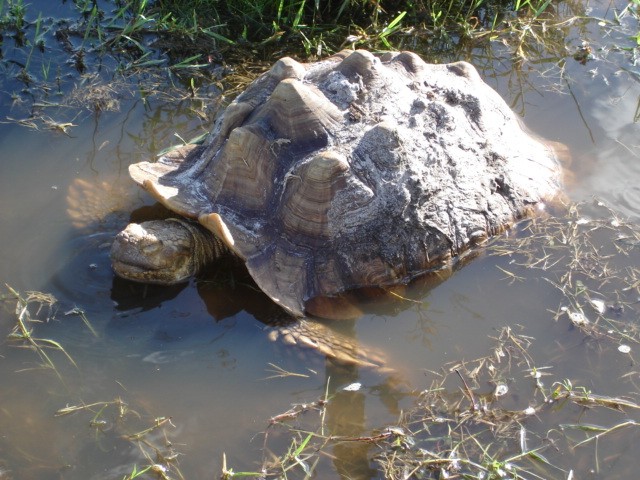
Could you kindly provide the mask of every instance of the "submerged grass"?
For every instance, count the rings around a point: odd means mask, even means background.
[[[67,406],[56,411],[55,416],[60,417],[78,414],[87,414],[91,417],[88,423],[95,433],[95,440],[99,444],[106,438],[117,439],[137,447],[141,457],[141,461],[146,462],[143,466],[134,465],[130,473],[124,476],[121,480],[132,480],[138,477],[163,479],[184,479],[177,462],[179,455],[170,439],[169,427],[175,428],[170,417],[156,417],[150,419],[131,409],[128,404],[121,398],[117,398],[111,401],[105,401]]]
[[[506,326],[495,339],[496,344],[491,355],[471,361],[456,362],[445,365],[440,372],[433,372],[435,378],[431,386],[422,392],[416,406],[410,410],[394,431],[395,438],[375,457],[387,478],[557,479],[573,478],[571,467],[557,465],[545,455],[545,451],[553,451],[563,429],[539,432],[537,426],[570,404],[591,408],[606,407],[626,411],[640,408],[634,401],[593,394],[586,389],[572,386],[569,381],[555,382],[547,389],[541,380],[545,367],[538,367],[528,352],[533,339],[518,334]],[[527,407],[520,409],[508,409],[503,406],[506,396],[515,384],[521,384],[518,395],[527,395]],[[636,423],[626,420],[597,432],[602,435]],[[457,391],[453,388],[456,377],[461,385]],[[489,392],[483,385],[491,385]],[[586,429],[588,425],[574,425]]]
[[[323,397],[295,406],[267,420],[259,469],[236,470],[223,456],[221,478],[249,477],[309,478],[328,468],[323,462],[334,460],[336,449],[348,445],[362,445],[382,478],[395,479],[422,478],[513,479],[568,479],[580,474],[554,452],[562,441],[572,450],[604,445],[615,434],[639,427],[640,404],[632,397],[601,393],[566,378],[555,378],[549,364],[539,364],[531,353],[534,339],[516,331],[516,327],[504,327],[495,335],[493,349],[484,357],[447,363],[438,370],[427,372],[432,381],[396,424],[377,428],[357,436],[340,435],[327,424],[327,414],[337,397],[329,392],[329,383]],[[640,226],[628,222],[599,202],[569,206],[565,216],[529,220],[519,225],[519,231],[486,247],[490,254],[510,259],[506,267],[501,267],[507,281],[525,277],[528,270],[538,270],[561,295],[563,303],[549,313],[559,321],[566,321],[586,337],[624,347],[640,343],[636,306],[640,291],[640,269],[628,259],[640,249]],[[136,446],[140,460],[130,467],[123,480],[142,478],[183,478],[178,461],[180,454],[171,438],[173,426],[171,418],[140,414],[121,398],[106,401],[68,405],[56,411],[55,416],[86,415],[97,445],[106,439]],[[2,301],[15,303],[16,323],[7,340],[37,352],[41,367],[60,373],[53,362],[52,352],[62,355],[75,366],[75,362],[58,342],[34,336],[34,326],[57,317],[56,299],[50,295],[31,291],[22,295],[10,286]],[[557,412],[571,408],[588,413],[604,409],[621,416],[606,425],[591,424],[581,413],[574,422],[557,422]],[[80,308],[67,309],[66,315],[79,315],[93,335],[97,334]],[[302,375],[272,365],[274,378]],[[595,456],[595,472],[600,472],[600,459]]]
[[[637,312],[638,299],[640,295],[640,268],[628,259],[638,252],[640,245],[640,226],[626,221],[618,214],[596,199],[592,204],[584,203],[569,206],[565,215],[527,220],[519,226],[520,231],[505,241],[498,240],[489,250],[491,254],[510,258],[511,270],[497,266],[506,274],[506,280],[512,281],[521,274],[515,272],[530,270],[542,271],[545,280],[561,293],[562,301],[552,312],[556,321],[568,321],[570,325],[592,338],[607,338],[618,343],[621,353],[630,348],[627,343],[640,344],[640,327],[631,320]]]
[[[287,410],[270,418],[263,433],[263,456],[256,470],[235,470],[223,455],[221,478],[249,477],[309,478],[328,468],[323,462],[334,460],[336,450],[346,445],[362,445],[382,478],[394,479],[424,478],[511,479],[567,479],[576,475],[571,467],[560,463],[555,451],[562,440],[574,450],[596,444],[601,448],[609,437],[620,431],[637,428],[640,423],[633,415],[640,410],[640,404],[630,397],[601,394],[567,379],[555,380],[548,365],[538,364],[530,352],[535,340],[509,327],[504,327],[497,333],[492,350],[484,357],[447,363],[438,370],[426,372],[432,379],[429,386],[417,394],[417,399],[395,425],[383,426],[357,436],[340,435],[325,421],[337,394],[329,394],[329,380],[323,396],[307,403],[293,405]],[[140,459],[128,471],[123,480],[139,478],[182,479],[172,431],[174,427],[171,418],[141,414],[119,396],[114,400],[68,405],[55,411],[55,417],[86,415],[96,443],[117,441],[136,446]],[[574,272],[584,272],[582,245],[594,245],[595,240],[583,241],[580,236],[569,236],[579,226],[590,225],[587,236],[615,232],[613,244],[618,254],[640,247],[640,228],[625,223],[605,209],[605,219],[587,219],[581,206],[570,208],[570,216],[532,235],[540,242],[546,238],[548,248],[561,238],[580,244],[567,243],[555,252],[578,252],[555,261],[547,255],[546,259],[528,263],[533,268],[559,266],[564,260]],[[32,291],[23,296],[8,286],[9,293],[3,301],[15,300],[17,323],[10,337],[39,352],[43,365],[56,370],[47,351],[61,347],[33,336],[27,319],[39,314],[45,319],[55,318],[55,297]],[[594,425],[579,416],[577,422],[556,424],[554,420],[560,410],[571,406],[591,412],[601,409],[619,412],[621,418],[609,425]],[[534,243],[521,245],[525,238],[509,238],[518,248],[507,255],[527,257],[537,251]],[[609,278],[619,278],[613,274],[613,255],[604,255]],[[277,376],[299,375],[272,365]],[[619,328],[628,334],[633,327],[620,321]],[[504,246],[490,246],[500,255],[507,254]],[[349,394],[359,388],[348,386],[338,393]],[[609,331],[603,338],[617,340],[616,335]],[[601,335],[600,330],[584,330],[589,335]],[[626,283],[636,292],[640,282]],[[596,456],[596,470],[601,469]],[[596,275],[599,283],[606,279]]]
[[[36,369],[51,370],[64,383],[62,375],[54,362],[53,353],[61,354],[73,367],[78,368],[77,364],[61,343],[53,339],[40,337],[35,335],[35,330],[38,324],[47,323],[55,320],[58,309],[57,305],[58,301],[53,295],[40,292],[30,291],[23,295],[9,285],[5,284],[9,294],[2,297],[3,302],[15,301],[15,323],[6,338],[9,344],[14,347],[26,349],[34,351],[41,361],[36,366],[20,370],[25,371]],[[76,315],[80,317],[84,325],[94,337],[99,336],[82,309],[75,307],[64,313],[65,316]]]
[[[631,399],[597,394],[582,386],[575,386],[567,379],[544,385],[552,376],[547,366],[538,366],[529,352],[534,339],[518,333],[509,327],[503,327],[494,339],[495,345],[488,355],[478,359],[446,363],[440,370],[427,372],[433,379],[431,385],[420,393],[416,402],[395,425],[386,426],[357,437],[335,435],[325,424],[326,412],[335,398],[327,394],[314,402],[293,405],[290,409],[271,418],[264,433],[263,458],[258,471],[235,471],[224,456],[221,478],[249,477],[258,478],[309,478],[316,474],[320,461],[334,458],[335,449],[346,444],[359,444],[368,449],[371,461],[376,463],[379,477],[389,479],[432,478],[457,478],[490,480],[507,479],[561,479],[574,478],[574,471],[569,465],[558,465],[556,452],[559,442],[564,441],[573,449],[600,441],[620,430],[639,427],[638,421],[628,418],[640,405]],[[560,410],[573,406],[592,411],[599,409],[608,409],[622,413],[620,421],[609,426],[596,426],[586,422],[555,425],[553,420]],[[274,434],[281,442],[283,434],[289,441],[273,450],[269,441]],[[513,402],[517,397],[524,397],[524,402]],[[516,403],[522,408],[508,408]]]
[[[87,414],[89,418],[87,424],[94,434],[95,441],[99,445],[106,440],[110,442],[125,442],[136,447],[140,453],[141,462],[145,462],[144,466],[133,465],[130,474],[124,476],[122,480],[131,480],[137,478],[180,479],[184,478],[179,470],[177,460],[179,455],[169,438],[169,427],[175,428],[169,417],[156,417],[141,414],[131,408],[127,402],[119,397],[112,400],[89,403],[82,402],[60,408],[54,413],[54,417],[65,417],[73,415]],[[3,303],[15,302],[15,324],[7,336],[8,345],[35,351],[40,361],[37,367],[19,370],[24,372],[36,369],[52,370],[64,385],[66,384],[63,374],[56,364],[54,354],[62,355],[72,366],[79,370],[79,366],[59,341],[34,335],[38,324],[47,323],[55,320],[58,313],[58,301],[53,295],[40,292],[27,292],[23,295],[9,285],[5,285],[9,293],[0,297]],[[75,307],[65,311],[64,316],[76,315],[80,317],[83,323],[93,336],[98,337],[97,333],[82,309]]]

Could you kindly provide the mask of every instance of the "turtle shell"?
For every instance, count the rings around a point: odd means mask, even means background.
[[[321,61],[304,65],[285,57],[255,81],[225,109],[204,145],[186,147],[152,163],[144,162],[130,166],[130,175],[170,210],[199,221],[222,239],[243,260],[258,286],[276,302],[296,316],[311,312],[314,299],[335,297],[355,288],[405,283],[532,212],[539,203],[556,195],[560,188],[560,168],[552,149],[522,129],[520,122],[499,95],[481,80],[473,65],[462,62],[444,65],[428,65],[413,52],[389,53],[379,56],[361,50],[345,51]]]

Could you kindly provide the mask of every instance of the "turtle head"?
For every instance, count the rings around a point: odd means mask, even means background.
[[[137,282],[166,285],[179,283],[191,277],[214,258],[213,247],[217,243],[212,234],[202,227],[191,222],[175,219],[145,221],[139,224],[131,223],[115,237],[111,250],[111,260],[114,271],[120,277]]]

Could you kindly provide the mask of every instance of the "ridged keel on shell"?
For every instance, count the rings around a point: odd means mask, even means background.
[[[337,225],[330,215],[335,196],[349,186],[350,168],[345,159],[332,152],[325,151],[305,162],[298,164],[285,176],[280,204],[272,219],[272,225],[266,231],[264,241],[267,248],[246,258],[247,266],[260,287],[279,304],[298,314],[304,311],[305,300],[311,297],[344,291],[353,286],[351,278],[340,263],[335,243]]]
[[[352,288],[391,285],[405,282],[472,245],[474,239],[485,238],[530,213],[537,204],[556,195],[560,187],[560,169],[552,150],[524,131],[502,98],[482,81],[473,66],[463,62],[447,65],[428,65],[411,52],[389,53],[377,57],[366,51],[343,52],[317,63],[303,64],[283,58],[238,97],[215,124],[211,136],[202,147],[186,147],[163,157],[157,162],[130,166],[131,176],[167,207],[182,215],[198,220],[219,236],[244,261],[259,287],[290,312],[301,316],[313,298],[332,298]]]

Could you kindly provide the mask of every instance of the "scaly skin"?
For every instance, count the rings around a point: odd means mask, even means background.
[[[341,364],[368,368],[372,368],[379,372],[389,372],[394,371],[386,366],[387,361],[384,354],[369,347],[363,347],[354,339],[333,330],[325,324],[305,318],[301,318],[294,322],[290,321],[283,325],[276,324],[269,333],[269,338],[273,341],[280,339],[284,344],[308,348],[336,361]]]
[[[117,275],[130,280],[138,282],[167,285],[175,284],[187,280],[213,261],[228,253],[227,249],[217,237],[199,224],[178,219],[146,221],[140,224],[131,223],[121,232],[116,237],[111,250],[112,265]]]

